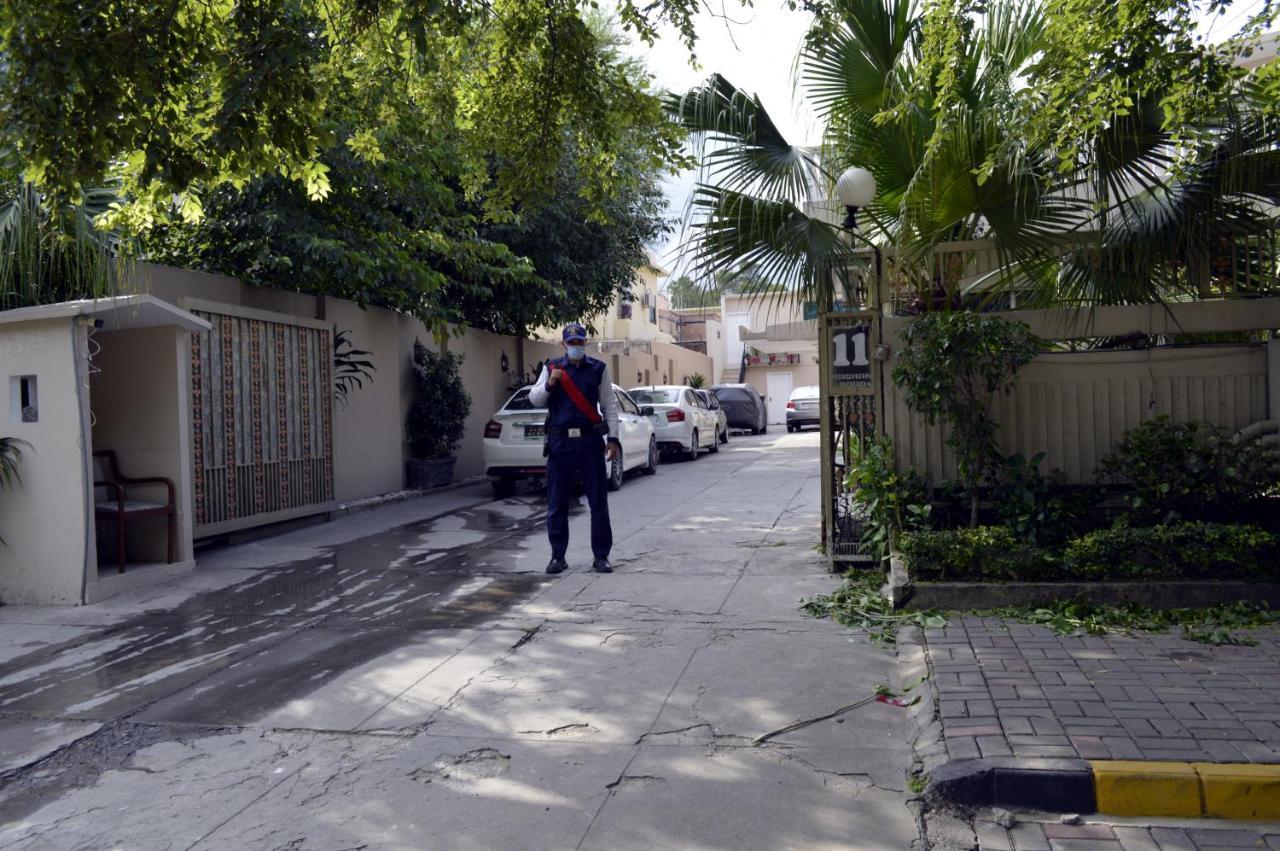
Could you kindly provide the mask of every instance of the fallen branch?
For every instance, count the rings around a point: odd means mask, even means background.
[[[752,745],[757,746],[777,736],[800,729],[827,720],[831,719],[876,700],[878,695],[872,695],[822,716],[794,723],[785,727],[766,733],[752,740]]]

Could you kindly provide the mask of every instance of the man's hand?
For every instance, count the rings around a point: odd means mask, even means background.
[[[550,372],[547,382],[547,386],[553,386],[557,384],[563,374],[563,370],[557,367],[553,367]]]
[[[610,462],[618,457],[620,453],[620,449],[617,443],[610,441],[606,443],[605,454],[605,461]]]

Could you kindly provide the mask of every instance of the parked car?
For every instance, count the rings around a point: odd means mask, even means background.
[[[657,415],[656,439],[659,448],[664,451],[681,453],[690,460],[695,460],[704,446],[711,453],[718,452],[720,441],[720,422],[718,412],[710,410],[693,389],[683,384],[631,388],[628,392],[637,404],[652,407]]]
[[[710,410],[717,413],[719,440],[719,444],[727,444],[729,439],[729,427],[726,413],[715,395],[708,390],[696,389],[695,394]]]
[[[786,421],[788,432],[801,431],[806,424],[816,426],[820,424],[820,411],[821,407],[819,387],[814,385],[795,388],[786,404]]]
[[[486,473],[498,498],[511,496],[520,480],[546,477],[544,451],[546,409],[534,406],[529,398],[530,387],[524,387],[514,393],[486,425],[483,442],[483,456]],[[649,475],[656,473],[659,460],[658,443],[654,432],[660,418],[649,408],[642,408],[620,387],[614,384],[613,389],[618,401],[621,453],[608,469],[610,491],[621,488],[625,472],[638,468]]]
[[[711,387],[711,391],[726,414],[728,428],[746,430],[750,431],[753,435],[767,433],[767,408],[763,398],[752,384],[722,384]]]

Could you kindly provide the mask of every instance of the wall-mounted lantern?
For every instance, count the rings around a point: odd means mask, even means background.
[[[504,350],[501,355],[500,362],[500,367],[502,372],[506,374],[509,370],[509,360],[507,355]]]

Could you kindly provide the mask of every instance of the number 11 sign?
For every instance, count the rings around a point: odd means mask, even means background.
[[[833,328],[831,333],[832,349],[832,376],[833,384],[841,386],[871,387],[870,342],[870,327],[866,325]]]

